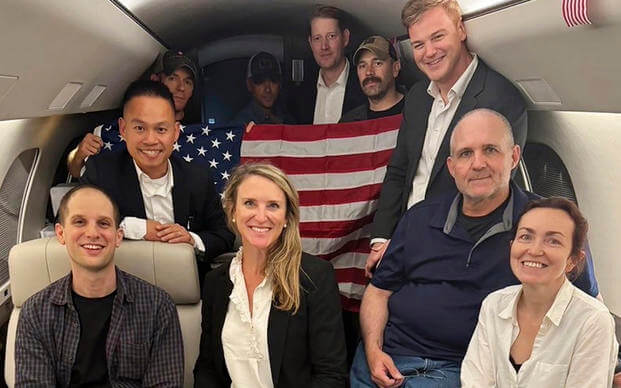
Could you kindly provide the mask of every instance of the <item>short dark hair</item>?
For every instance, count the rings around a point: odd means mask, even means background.
[[[311,24],[314,19],[319,18],[327,18],[336,19],[339,30],[342,32],[349,27],[349,22],[347,14],[342,10],[336,7],[321,4],[317,4],[314,8],[309,19],[308,24],[308,36],[311,36]]]
[[[127,105],[132,98],[144,96],[159,97],[165,99],[170,105],[174,113],[175,111],[175,106],[172,94],[167,86],[166,86],[160,82],[150,80],[140,79],[131,83],[126,90],[122,102],[122,109],[123,115]]]
[[[588,223],[585,217],[584,217],[575,203],[563,197],[552,197],[533,200],[529,201],[513,227],[513,235],[515,239],[517,228],[523,216],[531,210],[538,208],[548,208],[562,210],[574,221],[574,228],[572,236],[572,245],[570,255],[576,259],[574,269],[567,275],[571,280],[575,280],[582,272],[585,266],[585,260],[582,254],[586,241],[588,229]]]
[[[119,209],[116,203],[109,194],[99,187],[91,184],[81,184],[71,189],[65,194],[61,200],[58,210],[57,218],[57,222],[63,225],[67,214],[68,208],[68,204],[71,198],[77,193],[85,189],[89,189],[94,190],[104,195],[108,199],[112,206],[113,210],[113,218],[116,228],[118,228],[120,224],[121,220],[120,213]]]

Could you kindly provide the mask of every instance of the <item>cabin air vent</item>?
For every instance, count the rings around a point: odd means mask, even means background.
[[[105,85],[95,85],[93,88],[86,97],[85,97],[80,106],[82,108],[87,108],[92,106],[95,102],[107,88]]]
[[[524,79],[515,81],[522,89],[534,104],[541,105],[562,105],[562,102],[560,98],[552,88],[544,79],[538,78],[534,78],[530,79]]]
[[[53,110],[61,110],[65,108],[69,102],[82,87],[82,83],[72,82],[68,82],[63,88],[54,99],[50,105],[48,109]]]

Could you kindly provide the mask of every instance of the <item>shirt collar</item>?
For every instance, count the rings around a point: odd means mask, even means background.
[[[235,287],[240,287],[244,288],[245,293],[245,281],[243,277],[242,266],[242,254],[243,248],[241,245],[237,252],[233,258],[229,270],[229,276],[231,281]],[[256,288],[258,289],[266,286],[270,286],[267,280],[269,276],[265,276],[263,280],[259,284]]]
[[[448,98],[456,96],[460,98],[462,97],[469,83],[473,76],[478,64],[478,56],[474,53],[470,53],[473,57],[471,62],[466,69],[451,88],[447,94]],[[437,85],[433,80],[428,84],[427,93],[435,99],[440,98],[440,93],[439,89]]]
[[[68,275],[59,280],[55,288],[50,297],[51,302],[57,305],[69,305],[73,306],[72,289],[72,272],[70,271]],[[116,287],[117,297],[119,297],[121,301],[126,300],[131,303],[134,299],[130,289],[128,288],[124,272],[115,266],[116,278]]]
[[[462,197],[462,193],[458,193],[453,200],[449,209],[443,228],[444,234],[450,234],[457,221],[460,210],[461,212],[460,206]],[[515,203],[514,194],[515,189],[511,183],[510,185],[510,196],[502,216],[502,231],[506,231],[511,230],[513,226],[514,204]]]
[[[172,166],[170,160],[167,160],[167,170],[166,175],[160,178],[152,179],[140,169],[134,159],[133,161],[136,171],[142,192],[148,197],[152,197],[156,195],[164,197],[170,193],[174,185],[174,180]]]
[[[565,312],[571,300],[573,294],[574,288],[570,281],[565,278],[561,287],[558,292],[552,305],[544,317],[558,327]],[[522,292],[522,287],[520,286],[519,291],[515,293],[510,303],[508,303],[506,307],[498,313],[498,316],[503,319],[508,319],[517,320],[517,304]]]
[[[320,69],[318,76],[317,87],[332,88],[333,88],[340,85],[346,85],[348,78],[349,72],[349,68],[350,66],[347,58],[345,58],[345,66],[336,81],[332,86],[328,87],[325,83],[322,76],[322,70]]]

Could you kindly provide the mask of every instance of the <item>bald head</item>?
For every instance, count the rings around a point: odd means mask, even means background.
[[[510,125],[504,117],[498,113],[487,109],[478,109],[468,113],[457,124],[451,136],[451,154],[447,160],[447,166],[459,191],[463,194],[463,200],[462,209],[465,214],[471,216],[482,216],[488,214],[502,204],[509,195],[509,186],[512,169],[516,167],[520,158],[520,148],[514,142]]]
[[[462,135],[462,132],[470,130],[474,128],[484,128],[502,132],[503,145],[510,149],[515,145],[511,125],[507,119],[501,114],[493,110],[485,108],[479,108],[466,113],[458,122],[453,131],[450,138],[450,152],[451,156],[454,156],[456,151],[455,139]]]

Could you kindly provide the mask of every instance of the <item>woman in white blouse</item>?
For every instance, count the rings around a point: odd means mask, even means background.
[[[271,388],[276,387],[344,387],[346,383],[346,355],[339,293],[331,263],[303,253],[299,231],[299,202],[297,192],[282,171],[270,165],[262,164],[241,165],[230,178],[224,193],[223,203],[229,226],[241,237],[242,245],[230,264],[220,266],[206,275],[204,286],[200,354],[194,370],[195,387]]]
[[[478,322],[461,368],[462,387],[586,387],[611,387],[618,346],[615,339],[613,318],[604,304],[573,286],[567,277],[577,276],[584,265],[585,255],[583,250],[588,224],[573,202],[560,198],[548,198],[530,202],[516,225],[514,239],[511,244],[510,265],[521,285],[507,287],[491,294],[483,301]]]

